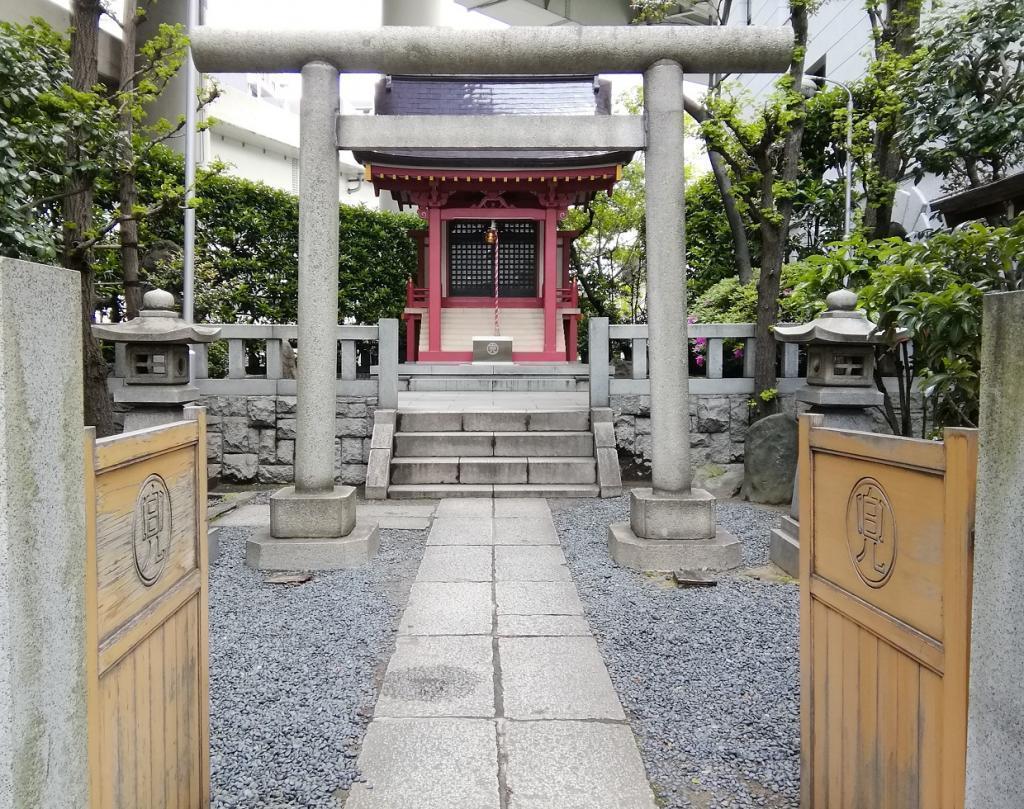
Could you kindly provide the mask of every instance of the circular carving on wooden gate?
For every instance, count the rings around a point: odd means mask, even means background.
[[[133,544],[136,569],[139,576],[144,585],[150,586],[156,582],[162,573],[169,553],[171,541],[171,516],[169,491],[162,477],[152,473],[141,485],[136,503],[133,532]]]
[[[891,576],[896,561],[897,541],[897,529],[894,512],[889,499],[881,484],[875,478],[865,477],[857,481],[850,494],[846,516],[847,538],[852,561],[859,576],[870,587],[879,588],[885,585]]]
[[[487,354],[491,356],[494,356],[498,354],[500,349],[497,343],[492,341],[487,344],[485,349]]]

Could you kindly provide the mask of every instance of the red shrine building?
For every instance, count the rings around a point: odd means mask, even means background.
[[[404,318],[407,326],[406,357],[407,362],[466,362],[472,360],[474,337],[498,335],[511,339],[513,362],[574,362],[577,358],[577,332],[580,313],[576,280],[570,272],[570,249],[577,232],[558,229],[570,206],[588,203],[598,191],[610,191],[634,153],[614,152],[480,149],[469,147],[457,150],[419,150],[364,151],[355,153],[377,193],[388,191],[402,208],[414,207],[429,227],[409,233],[417,241],[419,259],[416,279],[409,284]],[[505,77],[397,76],[382,78],[376,93],[376,115],[574,115],[611,113],[611,84],[591,76]]]

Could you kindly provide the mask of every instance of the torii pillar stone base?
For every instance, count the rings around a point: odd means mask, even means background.
[[[616,563],[638,571],[669,572],[681,569],[723,571],[739,567],[742,562],[742,546],[734,536],[717,526],[715,497],[705,490],[694,489],[687,495],[655,493],[652,489],[633,489],[631,493],[630,523],[617,523],[609,525],[609,552]]]

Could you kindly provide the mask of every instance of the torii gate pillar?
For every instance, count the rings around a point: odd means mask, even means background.
[[[652,488],[632,489],[630,522],[609,525],[609,550],[616,563],[635,569],[649,571],[672,571],[680,569],[727,570],[742,563],[741,545],[735,537],[716,526],[715,499],[708,491],[692,488],[689,430],[684,175],[683,68],[673,60],[660,60],[644,71],[644,98],[647,132],[645,174],[647,253],[647,297],[652,445]]]

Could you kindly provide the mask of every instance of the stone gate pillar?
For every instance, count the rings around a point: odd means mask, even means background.
[[[670,571],[682,568],[722,570],[738,566],[742,560],[739,541],[717,528],[714,497],[704,490],[693,489],[690,453],[688,393],[688,344],[686,324],[686,283],[684,175],[683,73],[680,63],[661,59],[644,72],[644,98],[647,135],[645,162],[647,258],[647,294],[652,447],[652,488],[631,490],[631,522],[609,525],[609,551],[617,563],[639,570]]]
[[[0,809],[55,807],[85,809],[89,806],[86,641],[86,526],[82,384],[82,339],[80,278],[77,272],[0,257]]]
[[[985,295],[981,360],[979,454],[975,530],[966,791],[966,809],[1019,809],[1024,793],[1024,689],[1020,681],[1024,666],[1024,649],[1019,632],[1024,623],[1024,354],[1021,349],[1024,332],[1024,291]]]
[[[335,569],[363,563],[377,550],[378,537],[376,525],[356,526],[356,493],[353,487],[336,485],[334,472],[337,359],[339,224],[338,155],[336,125],[339,108],[339,72],[333,65],[318,61],[303,66],[300,118],[300,149],[297,400],[296,408],[295,485],[282,489],[271,496],[271,521],[269,535],[256,535],[247,545],[247,564],[260,569]]]

